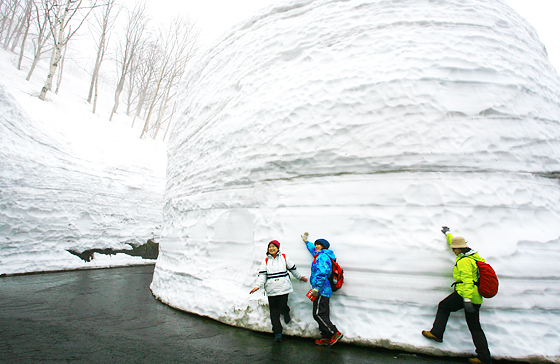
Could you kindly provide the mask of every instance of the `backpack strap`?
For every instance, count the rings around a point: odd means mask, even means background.
[[[458,259],[455,264],[456,267],[458,262],[459,261],[466,257],[468,257],[475,261],[476,266],[477,265],[477,275],[479,275],[478,270],[478,265],[476,263],[477,262],[473,257],[464,255]],[[452,282],[451,287],[453,287],[457,284],[461,283],[465,283],[461,281],[457,281],[453,283]],[[480,278],[478,281],[474,281],[473,284],[477,286],[479,286],[480,283],[479,282]]]
[[[284,257],[285,263],[287,261],[286,258],[285,254],[282,254],[282,256]],[[265,260],[265,264],[269,263],[268,262],[268,257],[266,257]]]

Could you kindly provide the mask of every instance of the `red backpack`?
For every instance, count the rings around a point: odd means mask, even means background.
[[[488,264],[484,262],[480,261],[475,261],[478,267],[478,271],[479,281],[474,283],[478,286],[478,290],[481,295],[486,298],[491,298],[495,296],[498,292],[498,288],[499,284],[497,276],[493,268]]]
[[[333,261],[331,258],[332,266],[332,273],[329,278],[329,282],[331,283],[331,288],[333,292],[335,292],[341,288],[344,282],[344,279],[343,270],[340,265],[336,262],[336,257]]]
[[[491,298],[495,296],[498,292],[498,288],[499,284],[497,276],[493,268],[487,263],[480,261],[475,260],[478,268],[477,272],[478,276],[478,281],[473,283],[478,287],[478,291],[482,297],[487,298]],[[453,284],[459,283],[463,283],[461,282],[456,282]],[[461,259],[465,257],[464,255]]]

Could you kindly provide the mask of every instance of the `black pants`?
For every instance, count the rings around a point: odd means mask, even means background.
[[[336,327],[330,320],[330,298],[319,295],[315,301],[313,301],[313,317],[319,325],[319,329],[322,337],[325,338],[330,338],[338,331]]]
[[[466,321],[474,343],[479,360],[485,363],[492,363],[487,341],[484,333],[481,327],[479,319],[479,312],[481,305],[474,304],[475,312],[470,313],[466,311],[465,312]],[[454,292],[439,303],[435,320],[431,332],[435,336],[442,339],[445,331],[450,312],[455,312],[464,308],[463,299],[457,292]]]
[[[274,334],[282,333],[283,329],[280,320],[280,315],[286,315],[290,313],[290,309],[287,303],[289,294],[283,294],[285,295],[272,296],[268,296],[270,315],[273,331]]]

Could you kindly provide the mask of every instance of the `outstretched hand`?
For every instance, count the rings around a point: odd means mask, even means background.
[[[308,280],[305,276],[302,276],[300,280],[300,281],[305,282],[309,281]]]
[[[256,287],[254,288],[250,291],[250,295],[251,294],[255,292],[260,288]]]
[[[450,229],[446,226],[442,226],[442,228],[441,232],[445,235],[449,232]]]
[[[309,234],[307,233],[309,232],[305,232],[302,236],[301,234],[301,237],[304,243],[307,243]]]

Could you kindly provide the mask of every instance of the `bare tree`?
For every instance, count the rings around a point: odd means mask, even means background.
[[[153,80],[156,74],[156,60],[162,56],[159,49],[154,42],[147,47],[145,47],[142,56],[135,73],[135,84],[138,91],[138,99],[135,113],[132,124],[133,128],[135,121],[139,116],[144,106],[145,101],[151,98]]]
[[[118,10],[116,14],[112,14],[115,8],[115,0],[108,0],[107,2],[101,10],[103,10],[95,14],[95,19],[99,33],[99,37],[97,49],[97,54],[92,75],[87,101],[87,102],[92,103],[92,97],[95,97],[93,101],[93,113],[95,113],[97,101],[97,84],[99,77],[99,71],[107,49],[108,43],[109,33],[113,26],[118,15]]]
[[[53,38],[54,47],[53,47],[50,66],[47,78],[38,99],[45,100],[46,95],[52,86],[52,82],[62,55],[62,49],[68,42],[71,38],[78,30],[96,5],[96,0],[94,2],[92,6],[82,6],[83,0],[43,0],[45,3],[49,16],[48,16],[50,28],[50,32]],[[69,31],[65,34],[74,16],[85,9],[85,14],[80,18],[78,18],[78,24],[73,31]]]
[[[23,34],[23,39],[21,43],[20,52],[19,56],[17,69],[21,71],[21,66],[23,59],[25,48],[25,46],[31,25],[31,22],[33,15],[32,13],[33,9],[34,0],[27,0],[26,5],[24,18],[23,29],[24,27]]]
[[[2,4],[7,7],[3,16],[2,30],[5,30],[4,43],[4,49],[8,48],[9,41],[12,36],[14,32],[12,30],[12,26],[17,17],[20,6],[20,0],[11,0],[6,4]],[[16,27],[17,29],[17,24]]]
[[[194,54],[197,37],[193,30],[193,25],[188,19],[182,18],[175,18],[166,31],[161,33],[158,39],[164,39],[162,46],[163,52],[163,56],[160,61],[158,75],[155,81],[155,92],[152,99],[140,138],[143,138],[149,130],[151,116],[155,109],[157,103],[161,98],[160,111],[160,115],[155,127],[154,138],[156,137],[159,129],[160,123],[167,108],[172,89],[176,87],[184,72],[187,62],[191,59]]]
[[[117,56],[117,62],[119,67],[118,74],[118,80],[115,92],[114,105],[109,120],[111,121],[118,108],[119,104],[120,96],[123,90],[126,80],[129,75],[130,69],[136,53],[141,44],[146,26],[147,21],[145,15],[145,4],[141,4],[136,6],[134,10],[129,15],[128,22],[124,38],[120,44],[119,54]]]
[[[9,40],[12,44],[10,49],[13,53],[15,49],[24,30],[26,22],[26,7],[28,6],[23,6],[20,1],[20,7],[18,8],[17,23],[11,36]],[[5,46],[9,43],[6,42]]]
[[[51,49],[44,50],[45,45],[50,38],[48,12],[44,5],[45,4],[38,4],[34,0],[33,4],[35,11],[35,16],[37,29],[37,33],[36,37],[33,41],[34,47],[34,55],[32,63],[30,69],[26,78],[27,81],[29,81],[34,71],[37,64],[41,58],[43,54]]]

